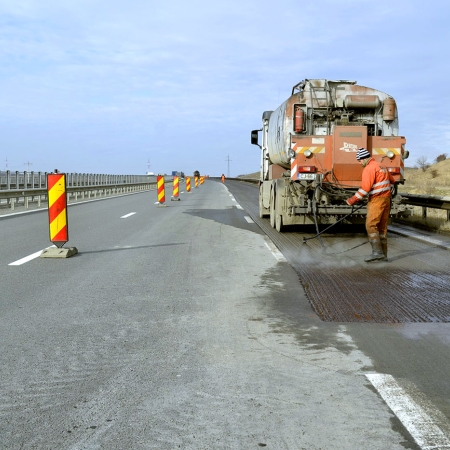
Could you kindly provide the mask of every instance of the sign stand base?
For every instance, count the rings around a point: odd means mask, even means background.
[[[68,258],[78,253],[77,247],[63,248],[49,247],[51,248],[46,249],[41,253],[40,257],[45,258]]]

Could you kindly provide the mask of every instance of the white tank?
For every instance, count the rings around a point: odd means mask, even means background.
[[[294,124],[296,108],[302,110],[301,134],[322,136],[331,134],[334,125],[367,125],[374,135],[398,136],[398,117],[395,102],[389,95],[377,90],[357,85],[355,81],[341,80],[307,79],[292,88],[292,95],[273,112],[268,111],[263,114],[263,121],[269,119],[268,126],[266,148],[271,164],[277,164],[290,170],[291,136],[298,128],[298,124]]]

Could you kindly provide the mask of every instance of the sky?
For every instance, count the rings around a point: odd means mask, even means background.
[[[0,170],[22,171],[26,170],[113,174],[169,173],[179,171],[216,176],[223,174],[233,177],[259,171],[260,149],[250,143],[250,131],[261,127],[262,112],[276,108],[289,97],[293,86],[306,78],[347,79],[387,93],[395,98],[399,112],[400,135],[405,136],[410,158],[406,164],[412,167],[420,156],[431,162],[442,153],[450,153],[450,93],[447,85],[450,72],[450,2],[407,0],[324,0],[317,2],[298,0],[230,0],[219,2],[208,0],[0,0]]]

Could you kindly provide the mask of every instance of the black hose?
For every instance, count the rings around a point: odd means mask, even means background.
[[[316,192],[318,188],[318,186],[317,185],[314,191],[312,208],[317,235],[315,236],[319,238],[319,242],[321,243],[322,248],[325,248],[325,246],[320,236],[319,228],[318,224],[317,215],[315,197],[316,199]],[[303,238],[303,243],[306,243],[305,238]]]

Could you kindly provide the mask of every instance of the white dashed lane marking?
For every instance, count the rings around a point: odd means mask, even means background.
[[[129,217],[135,214],[136,214],[136,212],[132,212],[130,213],[120,217],[122,219],[128,218]]]

